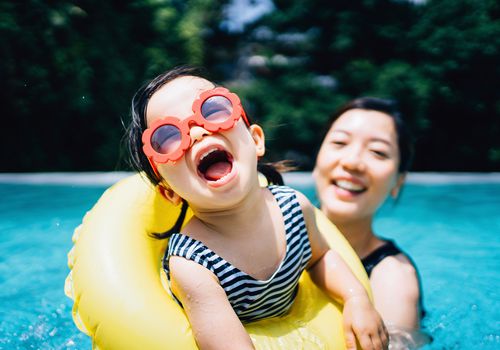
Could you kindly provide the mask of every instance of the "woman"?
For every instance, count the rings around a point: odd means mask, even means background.
[[[334,114],[328,131],[321,146],[313,173],[321,209],[345,236],[361,259],[369,276],[374,297],[375,307],[382,317],[389,330],[393,329],[393,339],[400,330],[418,330],[423,313],[420,280],[415,266],[407,254],[403,253],[392,241],[377,236],[373,229],[373,221],[375,213],[389,195],[397,199],[412,160],[413,150],[410,136],[394,103],[383,99],[364,97],[352,101]]]

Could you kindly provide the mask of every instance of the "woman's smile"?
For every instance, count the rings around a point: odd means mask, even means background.
[[[336,120],[326,136],[317,158],[315,174],[318,193],[323,209],[327,211],[331,217],[343,216],[363,217],[372,215],[378,208],[383,199],[396,184],[398,164],[397,137],[393,123],[389,116],[379,112],[360,110],[355,109],[346,112]]]

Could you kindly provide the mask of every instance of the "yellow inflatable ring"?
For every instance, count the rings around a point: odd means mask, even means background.
[[[85,216],[82,223],[75,231],[73,238],[74,246],[68,255],[68,264],[71,270],[66,280],[65,293],[74,300],[73,319],[79,329],[91,337],[93,349],[141,349],[197,349],[196,344],[192,335],[189,323],[182,309],[174,302],[165,289],[165,277],[160,264],[168,241],[152,239],[148,234],[152,232],[163,232],[172,226],[179,212],[179,207],[174,207],[159,194],[140,174],[122,180],[107,190],[93,208]],[[345,349],[341,316],[342,307],[333,302],[311,282],[307,273],[301,277],[298,295],[290,312],[284,317],[265,320],[245,325],[257,349]],[[369,290],[368,278],[355,253],[338,231],[318,210],[317,219],[321,230],[333,248],[340,253],[365,287]]]

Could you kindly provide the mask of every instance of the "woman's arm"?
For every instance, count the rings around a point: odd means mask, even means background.
[[[181,257],[171,256],[169,262],[172,291],[181,302],[187,315],[192,328],[195,339],[200,349],[254,349],[252,341],[231,306],[223,289],[218,282],[217,278],[208,270],[199,264]]]
[[[332,298],[341,301],[344,305],[344,330],[347,349],[356,349],[356,338],[363,349],[387,349],[388,339],[387,332],[381,318],[371,303],[364,288],[338,253],[328,247],[327,243],[319,231],[314,214],[314,208],[307,198],[298,192],[297,194],[306,222],[312,253],[311,261],[308,267],[309,274],[314,282]]]
[[[374,298],[375,307],[381,315],[388,327],[390,326],[407,329],[418,329],[420,326],[420,304],[419,306],[420,293],[419,282],[416,270],[406,257],[402,255],[388,257],[382,260],[373,270],[370,278],[370,282]]]

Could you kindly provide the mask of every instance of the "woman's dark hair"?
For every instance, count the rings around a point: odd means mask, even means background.
[[[402,115],[399,109],[396,101],[386,99],[371,97],[360,97],[349,102],[343,106],[333,114],[329,122],[327,131],[331,126],[341,115],[350,110],[357,109],[377,111],[386,114],[393,120],[397,136],[400,159],[398,171],[400,173],[405,173],[409,171],[413,160],[414,152],[413,139],[411,134],[403,119]]]
[[[142,140],[142,134],[147,129],[146,116],[146,112],[149,101],[153,94],[166,84],[180,77],[189,76],[194,76],[204,78],[202,70],[198,68],[189,66],[180,66],[159,75],[148,83],[142,86],[133,96],[131,108],[131,121],[126,131],[126,138],[129,154],[129,163],[134,170],[144,173],[149,181],[154,185],[159,185],[162,179],[155,173],[142,149],[143,145]],[[283,185],[283,180],[279,170],[283,170],[290,169],[278,162],[276,167],[273,163],[258,163],[258,170],[266,177],[269,184]],[[172,233],[179,232],[183,223],[188,205],[188,204],[183,198],[182,203],[181,212],[173,227],[164,233],[154,233],[151,235],[159,239],[168,238]],[[250,125],[253,122],[248,118]]]

